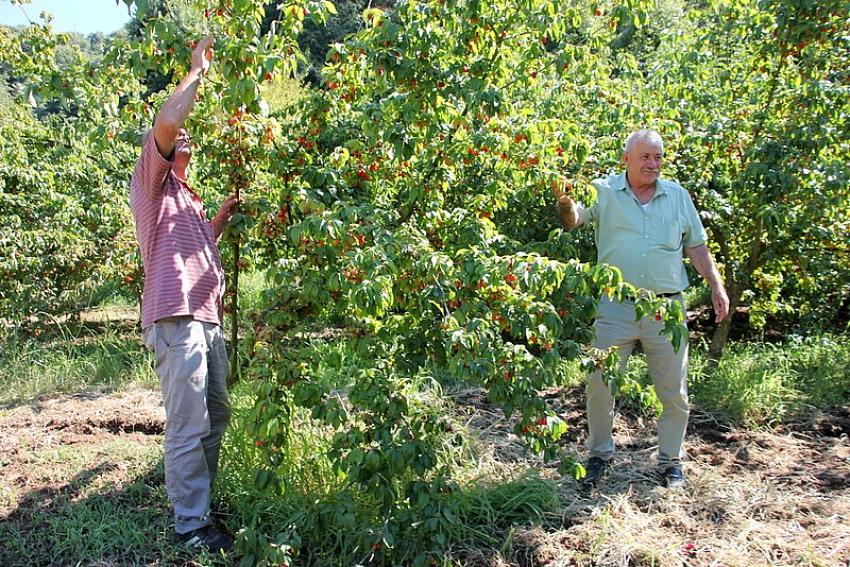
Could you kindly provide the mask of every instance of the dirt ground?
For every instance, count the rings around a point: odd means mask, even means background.
[[[38,505],[31,496],[35,494],[48,495],[62,490],[66,484],[63,474],[34,474],[35,463],[32,458],[35,453],[46,450],[65,450],[87,453],[109,445],[118,440],[145,445],[159,445],[164,428],[165,414],[160,402],[160,392],[142,389],[135,389],[119,395],[111,395],[92,392],[38,400],[12,409],[0,410],[0,485],[8,492],[0,501],[0,522],[13,514],[25,515],[26,511],[21,509],[22,501]],[[119,470],[122,464],[115,463]]]
[[[705,414],[694,412],[686,441],[690,459],[684,465],[691,485],[684,491],[669,491],[659,486],[652,463],[655,446],[654,420],[621,411],[614,426],[618,449],[613,468],[594,491],[586,492],[569,479],[560,479],[561,515],[541,526],[520,526],[506,536],[508,544],[499,549],[458,550],[452,557],[463,564],[479,566],[654,565],[815,565],[850,566],[850,408],[844,408],[770,431],[742,431],[726,428]],[[119,394],[84,394],[39,400],[27,405],[0,410],[0,521],[27,517],[27,508],[38,508],[50,494],[63,489],[67,482],[64,474],[33,474],[32,454],[40,449],[97,450],[119,439],[147,446],[160,444],[165,421],[158,392],[138,389]],[[538,466],[555,479],[555,468],[530,459],[504,419],[492,408],[481,391],[471,390],[454,396],[459,413],[484,447],[492,448],[493,475],[508,477],[527,466]],[[581,446],[585,428],[582,392],[576,388],[546,392],[547,403],[572,426],[564,443]],[[112,477],[135,474],[131,466],[107,462]]]

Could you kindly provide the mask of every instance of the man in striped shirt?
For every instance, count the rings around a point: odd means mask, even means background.
[[[200,197],[187,183],[187,174],[192,151],[189,137],[182,125],[194,105],[197,88],[212,62],[214,38],[208,37],[199,42],[192,54],[192,64],[189,73],[177,86],[158,114],[152,131],[146,136],[130,185],[130,200],[145,273],[142,309],[143,339],[147,348],[154,350],[166,414],[165,449],[164,457],[167,492],[174,510],[175,528],[179,538],[192,547],[205,547],[214,552],[232,550],[232,537],[212,529],[209,511],[211,486],[216,476],[221,439],[230,417],[230,408],[226,387],[228,359],[221,327],[224,277],[216,242],[237,206],[235,197],[227,198],[212,221],[208,221]]]

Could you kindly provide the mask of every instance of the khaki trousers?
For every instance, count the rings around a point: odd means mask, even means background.
[[[231,414],[226,385],[229,365],[222,328],[218,325],[194,320],[189,316],[161,319],[143,332],[143,341],[148,349],[154,351],[166,415],[164,463],[167,493],[174,512],[176,533],[182,534],[210,524],[209,511],[211,488],[216,476],[222,437]]]
[[[658,466],[662,469],[679,464],[683,456],[683,444],[689,413],[687,385],[688,348],[686,341],[676,353],[667,338],[658,334],[664,326],[651,316],[636,321],[634,302],[626,300],[620,303],[604,297],[600,303],[594,326],[596,332],[595,347],[600,348],[616,347],[620,356],[620,370],[624,372],[629,357],[637,341],[641,343],[646,356],[648,369],[659,399],[663,406],[663,412],[657,423],[658,437]],[[614,414],[614,399],[608,385],[603,382],[601,370],[589,375],[586,391],[589,434],[587,444],[590,455],[607,461],[611,459],[615,449],[612,433]],[[683,301],[681,296],[675,296],[667,301]]]

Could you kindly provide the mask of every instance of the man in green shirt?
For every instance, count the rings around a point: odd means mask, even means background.
[[[706,244],[707,236],[689,194],[679,184],[658,178],[663,159],[663,142],[657,131],[641,130],[631,134],[626,141],[623,157],[626,172],[592,182],[597,192],[597,201],[587,209],[557,190],[559,218],[567,229],[593,223],[599,263],[619,267],[626,282],[654,292],[668,301],[678,301],[684,306],[682,291],[689,285],[682,257],[687,256],[712,289],[712,302],[718,323],[728,315],[729,301],[722,281]],[[682,448],[689,412],[687,389],[688,348],[686,343],[676,353],[669,340],[660,334],[663,324],[651,316],[636,320],[635,306],[632,300],[617,301],[602,297],[594,324],[597,348],[617,348],[621,357],[621,369],[625,368],[629,355],[639,340],[646,355],[648,368],[664,411],[658,421],[658,467],[667,487],[683,487],[686,482],[681,466]],[[588,442],[590,458],[586,465],[585,485],[593,486],[604,473],[614,452],[613,436],[614,400],[607,384],[603,383],[601,370],[589,375],[587,387]]]

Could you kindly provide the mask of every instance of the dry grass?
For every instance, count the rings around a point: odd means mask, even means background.
[[[614,426],[618,448],[613,467],[593,491],[586,492],[570,479],[560,479],[561,516],[544,520],[540,526],[522,526],[507,538],[504,554],[496,550],[477,550],[464,553],[459,563],[473,565],[563,566],[567,565],[754,566],[812,565],[845,567],[850,564],[850,451],[844,411],[772,431],[738,431],[721,427],[709,415],[694,413],[686,442],[690,458],[683,466],[690,482],[688,489],[671,491],[660,486],[654,465],[655,441],[654,420],[620,413]],[[457,397],[471,429],[478,431],[479,443],[494,476],[515,476],[519,470],[542,464],[525,453],[518,439],[505,432],[511,428],[487,402],[482,392],[468,391]],[[551,407],[572,424],[569,442],[584,442],[583,399],[578,389],[547,392]],[[558,478],[552,467],[545,467],[549,477]]]

